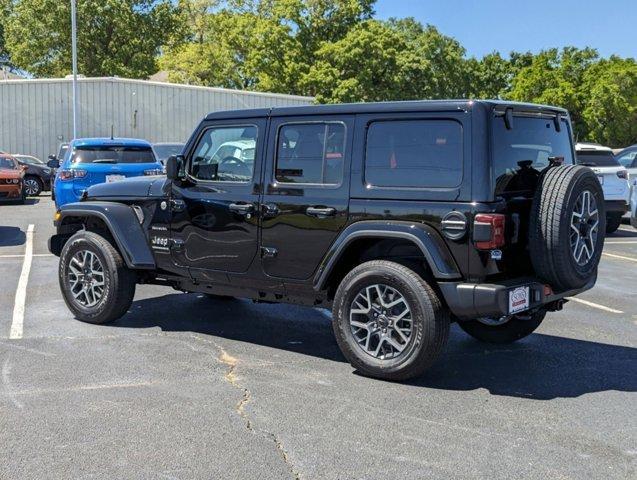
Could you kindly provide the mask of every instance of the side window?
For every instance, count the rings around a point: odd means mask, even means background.
[[[463,160],[462,143],[462,127],[460,123],[450,120],[405,120],[403,121],[378,121],[370,124],[367,135],[365,166],[365,180],[368,185],[383,187],[426,188],[457,187],[462,182],[462,164]]]
[[[275,177],[278,182],[287,183],[338,185],[342,184],[345,149],[345,126],[341,123],[309,123],[305,124],[286,124],[279,127],[277,142],[277,153],[275,171]]]
[[[633,168],[637,167],[637,149],[626,153],[619,157],[616,158],[622,166],[626,168]]]
[[[206,130],[196,146],[190,165],[190,175],[197,179],[204,180],[247,183],[252,180],[254,170],[255,150],[257,139],[257,127],[252,125],[244,126],[214,127]]]

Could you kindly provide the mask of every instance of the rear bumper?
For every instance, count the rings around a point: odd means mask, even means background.
[[[582,288],[571,290],[564,292],[546,294],[544,284],[536,278],[520,278],[496,284],[453,282],[440,282],[439,286],[447,304],[453,315],[460,319],[473,319],[483,317],[499,318],[510,314],[509,309],[509,292],[519,287],[529,287],[529,307],[525,310],[532,310],[544,306],[548,308],[557,308],[561,300],[567,297],[575,295],[592,288],[596,281],[596,275]]]
[[[622,200],[607,200],[604,202],[605,206],[605,211],[608,213],[626,213],[629,209],[629,205],[626,201]]]

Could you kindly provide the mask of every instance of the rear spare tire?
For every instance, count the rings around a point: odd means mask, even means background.
[[[596,274],[603,247],[606,221],[602,188],[595,174],[588,167],[571,165],[549,168],[541,177],[533,200],[530,221],[529,247],[532,264],[538,276],[551,285],[554,290],[561,291],[580,288],[587,284]]]

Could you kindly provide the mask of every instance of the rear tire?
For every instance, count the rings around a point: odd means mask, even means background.
[[[612,234],[620,227],[623,214],[614,212],[612,213],[607,213],[606,220],[606,234]]]
[[[108,240],[96,233],[82,230],[71,237],[64,246],[60,255],[59,272],[59,283],[67,306],[78,320],[95,324],[102,324],[114,321],[124,315],[130,307],[135,293],[136,283],[136,273],[127,268],[121,255]]]
[[[364,263],[353,269],[340,283],[334,300],[332,324],[337,342],[342,352],[354,368],[364,375],[387,380],[405,380],[420,375],[431,366],[443,350],[449,335],[450,316],[431,286],[411,269],[391,261],[377,260]]]
[[[498,344],[509,344],[526,337],[535,331],[541,324],[546,314],[544,310],[525,315],[523,314],[511,316],[507,322],[499,325],[490,325],[484,320],[472,320],[458,321],[458,324],[461,329],[474,338],[482,342]]]

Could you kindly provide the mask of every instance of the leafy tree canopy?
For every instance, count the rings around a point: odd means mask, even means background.
[[[78,38],[78,70],[86,76],[112,76],[145,77],[157,71],[157,57],[161,46],[170,41],[178,28],[177,9],[170,0],[77,0]],[[16,66],[37,76],[63,76],[71,72],[71,47],[70,2],[57,0],[14,0],[11,14],[3,21],[6,47],[10,54],[11,60]]]

